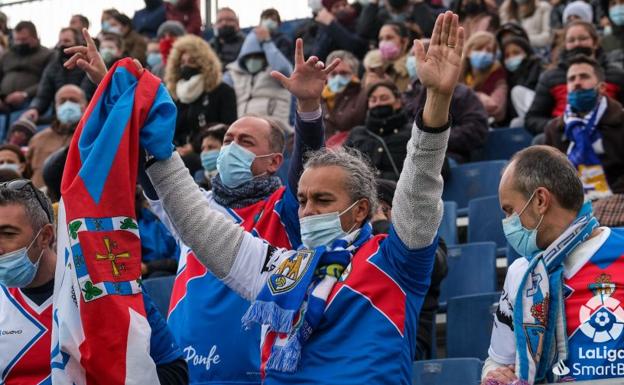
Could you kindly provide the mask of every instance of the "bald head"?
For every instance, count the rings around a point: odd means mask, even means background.
[[[62,86],[56,93],[55,96],[55,102],[56,108],[62,104],[67,101],[71,101],[80,104],[83,108],[86,107],[87,102],[85,93],[81,88],[77,86],[72,84]]]

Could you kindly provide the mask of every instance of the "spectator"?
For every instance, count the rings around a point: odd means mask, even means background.
[[[542,70],[541,60],[535,56],[528,41],[522,38],[516,37],[509,37],[504,39],[501,45],[504,57],[504,63],[507,74],[507,82],[509,89],[508,99],[511,103],[508,109],[507,118],[511,120],[510,127],[524,127],[525,116],[532,103],[535,96],[535,89]]]
[[[294,46],[292,40],[285,34],[279,31],[279,27],[281,26],[281,18],[279,12],[274,8],[270,8],[262,11],[261,15],[260,26],[266,28],[270,33],[271,39],[282,53],[282,54],[292,62],[294,55]]]
[[[9,129],[7,134],[6,143],[15,145],[19,147],[27,147],[29,142],[32,137],[36,134],[37,128],[33,122],[27,119],[19,119],[11,125]]]
[[[59,40],[56,47],[55,54],[46,67],[44,71],[38,87],[36,96],[32,101],[28,110],[22,114],[21,118],[30,120],[36,123],[42,115],[46,113],[53,104],[56,92],[63,86],[68,84],[72,84],[89,89],[91,87],[84,71],[79,68],[68,69],[64,67],[63,63],[72,56],[64,52],[65,49],[80,44],[81,38],[78,30],[67,27],[62,29],[59,34]]]
[[[496,39],[499,47],[502,47],[502,43],[505,39],[513,37],[517,37],[529,41],[529,38],[526,32],[520,25],[515,22],[510,22],[508,23],[504,23],[496,32]]]
[[[551,5],[547,2],[543,0],[505,0],[500,9],[500,19],[502,23],[513,22],[511,21],[519,22],[528,35],[531,46],[537,48],[547,49],[550,45],[551,39],[550,17]]]
[[[500,22],[498,14],[487,6],[485,0],[456,0],[455,3],[454,12],[458,14],[460,18],[460,22],[465,31],[464,34],[466,39],[470,38],[474,33],[484,31],[490,32],[494,33],[498,29]]]
[[[365,71],[362,80],[362,86],[366,87],[380,81],[390,81],[390,78],[386,72],[389,64],[385,62],[379,49],[374,49],[369,51],[368,51],[363,61],[364,71]]]
[[[42,171],[45,160],[53,153],[62,147],[69,145],[78,123],[82,116],[87,104],[84,91],[78,87],[70,84],[61,87],[55,94],[55,105],[56,117],[54,121],[51,125],[35,135],[31,140],[29,144],[27,159],[32,168],[32,180],[34,185],[39,188],[45,185],[42,175]]]
[[[199,0],[178,0],[174,1],[166,2],[166,19],[180,22],[184,25],[187,33],[198,35],[201,35],[201,27],[202,23],[199,4]]]
[[[384,6],[380,6],[378,0],[368,2],[368,3],[363,9],[357,24],[357,33],[364,38],[376,44],[381,27],[388,22],[393,22],[402,24],[413,34],[409,37],[417,36],[430,37],[435,19],[433,10],[426,1],[411,2],[407,0],[393,0],[386,2]]]
[[[231,85],[236,93],[238,117],[247,114],[258,114],[271,117],[282,122],[288,123],[290,113],[291,97],[288,91],[281,86],[280,82],[271,76],[271,71],[276,71],[288,77],[293,69],[288,59],[281,53],[270,39],[270,35],[267,29],[263,27],[256,27],[253,31],[249,32],[242,47],[237,61],[229,64],[223,81]]]
[[[223,70],[225,70],[227,65],[236,60],[243,44],[245,40],[245,36],[240,30],[238,17],[232,9],[226,7],[218,10],[215,24],[214,25],[214,36],[210,41],[210,45],[217,54],[222,64]]]
[[[406,60],[410,41],[407,30],[402,23],[390,22],[385,24],[380,30],[378,39],[379,43],[379,49],[383,59],[387,64],[387,73],[389,77],[397,86],[400,92],[404,92],[410,84],[410,80],[406,65]]]
[[[104,33],[100,35],[100,39],[99,52],[102,57],[107,68],[109,68],[113,66],[117,60],[122,59],[125,55],[123,49],[123,43],[119,35],[112,33]]]
[[[162,55],[160,51],[160,43],[156,40],[152,40],[147,43],[146,56],[146,60],[147,68],[154,74],[154,69],[158,69],[162,67],[163,64]]]
[[[156,37],[158,29],[162,23],[166,22],[166,7],[163,0],[145,0],[145,8],[136,11],[133,17],[132,22],[133,30],[142,35],[152,38]]]
[[[6,111],[13,111],[26,108],[31,99],[35,96],[44,70],[53,54],[50,50],[40,45],[36,28],[29,20],[18,23],[13,31],[13,42],[10,50],[4,54],[0,60],[0,109]]]
[[[621,334],[609,334],[620,322],[613,312],[618,312],[621,295],[618,289],[624,282],[618,271],[624,246],[621,229],[601,227],[593,216],[591,202],[584,203],[583,185],[569,159],[558,150],[547,146],[533,146],[516,153],[504,172],[499,187],[500,203],[506,217],[503,221],[503,228],[510,245],[523,257],[515,260],[509,267],[494,319],[489,354],[482,371],[483,383],[516,383],[541,383],[547,377],[556,382],[572,380],[590,383],[594,380],[622,378],[616,370],[608,370],[622,364],[623,359],[618,356],[611,359],[601,354],[588,360],[587,352],[604,351],[609,346],[621,346]],[[536,340],[526,333],[527,329],[538,331]]]
[[[10,169],[11,170],[18,173],[20,178],[29,178],[31,174],[29,165],[25,156],[21,149],[15,145],[9,144],[2,144],[0,147],[0,168]]]
[[[569,3],[565,6],[562,17],[562,25],[566,25],[571,22],[576,20],[580,20],[589,23],[593,23],[593,10],[591,5],[584,1],[580,0],[576,0]]]
[[[184,27],[180,22],[174,21],[167,21],[158,28],[157,38],[158,40],[160,55],[161,53],[162,63],[151,68],[151,72],[163,79],[165,74],[165,67],[171,50],[176,39],[184,35],[185,31]]]
[[[204,40],[194,35],[186,35],[176,40],[168,60],[165,75],[165,83],[178,108],[175,137],[173,142],[178,146],[185,146],[193,136],[197,135],[200,128],[212,123],[220,123],[231,124],[236,118],[236,96],[233,89],[222,81],[221,65],[214,52]]]
[[[338,146],[342,144],[353,127],[364,124],[366,115],[367,101],[366,91],[357,76],[359,66],[359,62],[355,56],[347,51],[333,51],[327,58],[327,62],[331,62],[337,59],[341,60],[340,64],[329,74],[327,84],[322,93],[322,103],[328,141],[327,146]]]
[[[217,173],[217,159],[221,148],[223,144],[224,137],[228,127],[223,124],[218,124],[202,129],[199,134],[196,141],[201,146],[194,151],[201,154],[202,169],[197,171],[194,176],[196,183],[206,190],[210,190],[212,187],[211,180]]]
[[[463,77],[465,84],[474,90],[485,108],[489,116],[494,122],[499,123],[504,121],[506,114],[508,87],[505,76],[505,71],[496,59],[497,51],[495,36],[488,32],[481,31],[473,34],[466,43],[463,61],[464,70]]]
[[[602,36],[601,45],[605,53],[610,64],[619,66],[620,69],[624,69],[624,2],[620,0],[603,0],[601,3],[603,12],[607,15],[611,26],[611,34]]]
[[[355,27],[356,15],[353,9],[349,5],[346,0],[322,0],[323,7],[315,17],[315,21],[319,24],[314,47],[313,54],[323,60],[327,58],[330,52],[337,50],[347,50],[351,52],[358,58],[363,58],[367,50],[367,42],[355,33]]]
[[[624,111],[621,104],[604,94],[605,88],[603,69],[595,60],[585,56],[579,55],[569,60],[567,75],[568,102],[563,116],[553,119],[545,128],[546,139],[545,144],[553,146],[566,153],[577,170],[584,187],[586,198],[593,200],[607,197],[613,194],[624,194]]]
[[[5,380],[17,383],[41,383],[49,380],[51,371],[49,350],[52,343],[53,318],[52,313],[52,300],[54,288],[54,279],[57,256],[55,252],[55,230],[53,210],[48,198],[27,180],[17,180],[0,184],[0,228],[4,229],[0,253],[0,306],[3,310],[0,326],[3,330],[27,330],[37,322],[38,338],[34,339],[23,332],[3,336],[3,343],[12,346],[30,346],[29,355],[14,349],[3,349],[6,358],[0,364]],[[151,336],[151,344],[145,348],[151,350],[151,355],[155,362],[160,383],[164,385],[181,385],[188,384],[188,370],[181,351],[175,342],[171,333],[152,301],[144,294],[145,309],[141,309],[147,321],[145,329]]]
[[[8,28],[8,19],[5,13],[0,12],[0,55],[2,55],[10,46],[12,42],[12,30]]]
[[[115,32],[110,30],[111,26],[111,22],[114,16],[119,14],[119,11],[113,8],[109,8],[111,9],[106,9],[102,11],[101,18],[101,32],[99,33],[106,33]]]
[[[400,175],[406,155],[407,143],[410,139],[411,127],[410,120],[403,107],[400,90],[393,82],[378,82],[369,87],[367,92],[368,106],[365,124],[361,126],[357,126],[352,129],[343,145],[357,149],[367,157],[374,168],[378,177],[389,180],[397,181]]]
[[[450,132],[447,150],[447,158],[457,163],[469,162],[471,153],[485,143],[488,129],[488,115],[478,97],[473,90],[463,84],[459,83],[454,89],[451,101],[450,110],[454,120]],[[414,116],[421,111],[425,104],[427,95],[426,90],[417,75],[416,61],[414,56],[408,56],[407,65],[412,83],[410,88],[403,95],[406,113],[410,116]],[[446,161],[441,175],[445,178],[449,175],[448,162]]]
[[[565,44],[558,63],[555,68],[545,71],[539,79],[534,100],[525,118],[527,129],[535,135],[542,133],[545,126],[550,120],[563,114],[567,101],[566,73],[569,59],[579,54],[584,54],[597,60],[601,65],[605,73],[606,88],[604,93],[620,102],[624,101],[624,71],[608,64],[599,44],[599,37],[593,25],[582,21],[573,21],[566,26],[564,34],[565,38]]]
[[[304,52],[304,56],[307,57],[313,56],[316,42],[316,39],[319,32],[320,24],[314,20],[323,6],[321,0],[308,0],[308,6],[312,12],[312,18],[306,19],[300,23],[294,34],[295,38],[300,38],[303,40]]]
[[[109,27],[109,32],[119,35],[121,37],[123,44],[123,50],[126,54],[126,55],[139,60],[143,64],[145,64],[146,46],[145,38],[135,31],[132,27],[132,21],[126,14],[119,13],[112,16],[109,21],[110,29]]]
[[[85,16],[81,14],[74,14],[70,19],[69,27],[79,32],[79,33],[84,29],[89,29],[90,25],[89,19]]]

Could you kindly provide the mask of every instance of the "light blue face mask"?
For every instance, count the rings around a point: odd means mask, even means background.
[[[415,56],[411,55],[407,57],[406,62],[406,67],[410,80],[415,80],[417,77],[417,72],[416,61]]]
[[[150,52],[147,56],[146,61],[148,66],[152,69],[158,65],[162,63],[162,56],[160,52]]]
[[[504,63],[507,70],[511,72],[515,72],[520,66],[524,60],[525,56],[521,55],[515,55],[517,56],[508,57],[510,58],[506,59]]]
[[[609,17],[614,24],[618,26],[624,26],[624,5],[620,4],[613,6],[609,8]]]
[[[261,19],[261,25],[271,32],[273,32],[277,30],[279,26],[277,22],[271,18]]]
[[[67,125],[77,123],[81,118],[83,113],[80,104],[70,101],[66,101],[60,105],[57,109],[56,114],[57,118],[61,124]]]
[[[245,59],[245,65],[247,69],[251,74],[255,74],[259,72],[264,68],[265,64],[265,59],[256,57],[252,57],[250,58]]]
[[[217,161],[220,151],[218,150],[212,150],[208,151],[203,151],[200,155],[201,162],[203,167],[205,171],[210,172],[216,170],[217,166]]]
[[[537,246],[537,235],[538,229],[542,222],[543,216],[540,219],[537,225],[534,229],[527,229],[522,225],[520,217],[529,205],[536,192],[535,190],[519,214],[515,212],[510,216],[502,220],[502,224],[505,236],[508,242],[516,252],[528,259],[530,259],[542,250]]]
[[[28,246],[5,254],[0,256],[0,284],[10,288],[23,288],[29,285],[33,280],[36,274],[43,251],[40,254],[36,263],[32,263],[28,256],[28,252],[41,232],[41,228],[35,237]]]
[[[217,158],[217,169],[221,180],[228,188],[235,188],[253,179],[254,177],[251,170],[251,165],[256,158],[271,157],[273,153],[265,155],[257,156],[252,152],[234,142],[231,143],[222,147]]]
[[[343,237],[348,234],[342,228],[340,217],[345,213],[353,208],[359,201],[359,199],[342,212],[334,212],[309,216],[300,218],[300,230],[302,243],[306,248],[311,249],[328,245],[335,240]],[[353,230],[353,228],[348,231]]]
[[[351,78],[343,75],[336,75],[334,76],[329,78],[327,82],[329,89],[334,93],[338,93],[342,91],[349,84],[351,80]]]
[[[493,65],[494,61],[494,54],[488,51],[474,51],[470,53],[469,59],[471,67],[477,70],[482,71],[489,69]]]

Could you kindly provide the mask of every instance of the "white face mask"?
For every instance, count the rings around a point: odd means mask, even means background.
[[[13,163],[3,163],[1,164],[0,165],[0,170],[9,170],[14,171],[19,174],[21,175],[20,165]]]
[[[198,99],[202,95],[204,91],[204,79],[202,74],[198,74],[193,76],[187,80],[181,79],[176,83],[176,94],[180,102],[187,104],[191,103]]]

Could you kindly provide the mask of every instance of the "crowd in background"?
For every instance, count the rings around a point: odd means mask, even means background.
[[[338,58],[341,63],[331,71],[321,95],[326,147],[348,147],[360,150],[376,169],[382,213],[389,208],[403,165],[415,115],[423,106],[428,94],[418,78],[418,68],[412,49],[413,40],[430,38],[437,15],[449,9],[458,14],[466,37],[460,82],[453,94],[450,109],[452,121],[443,177],[447,177],[449,168],[472,160],[472,155],[484,145],[488,131],[506,127],[523,127],[534,136],[534,144],[547,144],[566,152],[574,139],[568,129],[567,106],[583,112],[592,111],[602,95],[605,102],[596,126],[602,137],[601,147],[595,151],[604,169],[608,193],[600,195],[595,209],[601,223],[615,227],[624,223],[624,136],[624,0],[549,0],[455,0],[450,3],[439,0],[373,0],[350,2],[343,0],[308,0],[312,16],[284,28],[279,10],[270,8],[258,15],[258,26],[242,29],[234,9],[218,9],[214,25],[202,25],[198,0],[145,0],[145,6],[131,17],[112,9],[103,9],[96,44],[108,68],[124,57],[133,57],[162,80],[178,108],[174,145],[198,184],[209,191],[227,127],[243,115],[254,114],[272,117],[286,134],[285,164],[278,174],[286,184],[288,161],[291,156],[296,100],[270,72],[291,76],[294,68],[295,39],[302,38],[305,58],[314,55],[327,64]],[[7,123],[0,147],[0,182],[25,177],[57,203],[68,144],[96,88],[82,69],[63,66],[70,56],[64,49],[85,43],[82,30],[95,21],[74,14],[59,34],[56,47],[42,47],[36,27],[30,20],[10,24],[6,15],[0,13],[0,113]],[[149,208],[142,193],[137,193],[137,211],[143,244],[143,277],[175,274],[180,247]],[[570,77],[569,67],[580,62],[594,67],[598,82],[589,86]],[[442,253],[436,260],[431,292],[436,297],[446,268]],[[435,298],[431,309],[422,309],[433,318],[437,304]],[[388,218],[382,220],[372,226],[380,230]],[[600,211],[600,201],[610,209]]]

